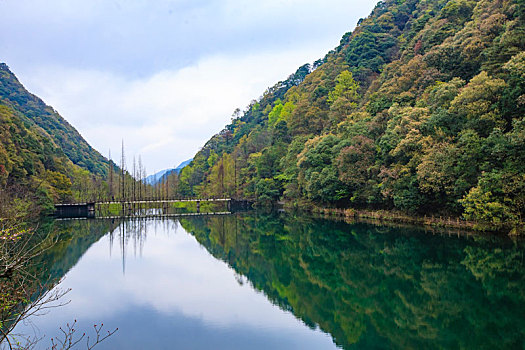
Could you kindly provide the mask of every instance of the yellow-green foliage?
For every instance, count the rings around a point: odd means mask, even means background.
[[[270,88],[220,133],[214,136],[196,156],[185,176],[185,192],[197,194],[201,191],[217,196],[234,191],[240,196],[266,199],[310,200],[326,206],[351,206],[401,210],[409,213],[464,216],[480,222],[487,229],[517,231],[523,228],[524,205],[522,180],[525,172],[525,69],[525,3],[520,0],[493,1],[441,0],[380,1],[368,18],[362,19],[356,29],[344,35],[339,46],[313,65],[304,65],[287,79]]]

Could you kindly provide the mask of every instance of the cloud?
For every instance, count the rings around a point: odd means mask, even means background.
[[[172,348],[268,348],[272,347],[330,349],[335,348],[330,335],[306,325],[291,312],[281,309],[275,305],[260,291],[252,287],[245,276],[240,276],[224,262],[216,259],[189,234],[181,227],[170,222],[148,221],[146,229],[140,236],[128,229],[126,239],[126,267],[123,275],[119,229],[115,230],[113,240],[107,235],[91,246],[58,286],[62,290],[72,288],[66,298],[72,301],[63,307],[50,309],[48,313],[29,319],[30,323],[20,322],[15,329],[15,333],[48,338],[59,335],[59,327],[78,319],[75,329],[89,332],[93,324],[103,322],[105,330],[119,328],[118,333],[103,343],[102,347],[115,348],[165,348],[167,343]]]
[[[150,172],[173,166],[190,157],[214,134],[224,127],[235,108],[244,108],[249,102],[262,94],[266,88],[285,78],[303,64],[320,58],[337,45],[344,32],[352,29],[359,18],[368,14],[376,1],[338,0],[289,0],[245,1],[223,0],[159,0],[154,3],[142,0],[87,1],[73,0],[0,0],[0,59],[6,62],[30,91],[41,97],[70,121],[93,146],[105,155],[111,149],[114,156],[120,154],[120,141],[124,139],[130,159],[133,154],[141,154]]]
[[[157,1],[153,4],[144,0],[116,1],[93,0],[89,1],[73,0],[69,1],[49,0],[7,0],[0,3],[0,51],[9,63],[17,62],[22,66],[46,64],[55,64],[79,68],[116,71],[129,76],[148,76],[164,69],[180,69],[206,56],[231,53],[240,54],[270,49],[288,49],[293,46],[321,40],[331,43],[325,49],[331,49],[345,32],[352,29],[359,17],[367,14],[375,1],[354,1],[333,0],[328,2],[316,0],[304,1],[235,1],[231,0],[185,1]]]
[[[110,238],[106,236],[91,247],[76,266],[68,273],[60,288],[72,288],[72,293],[67,296],[74,301],[55,315],[49,315],[56,319],[61,318],[65,323],[71,318],[92,318],[107,319],[131,309],[138,308],[152,309],[165,317],[180,313],[190,318],[202,319],[205,323],[225,327],[229,327],[238,324],[253,326],[271,326],[282,329],[296,329],[302,327],[292,313],[279,311],[278,307],[269,302],[265,296],[249,284],[239,285],[238,276],[234,270],[221,261],[217,260],[180,226],[176,227],[156,226],[156,222],[147,222],[147,235],[141,236],[143,246],[130,240],[126,245],[126,262],[125,275],[122,270],[122,260],[118,232],[117,228],[111,256],[109,256]]]
[[[251,100],[260,96],[270,84],[284,79],[308,58],[313,61],[317,54],[307,48],[298,52],[271,52],[245,56],[219,55],[202,59],[195,64],[179,70],[164,70],[146,78],[131,79],[114,73],[92,70],[69,69],[65,67],[38,67],[26,75],[21,76],[22,82],[33,87],[46,102],[54,107],[73,124],[94,147],[106,154],[111,148],[113,156],[120,154],[121,139],[125,142],[129,164],[133,155],[141,156],[149,172],[176,165],[182,161],[192,157],[211,135],[219,131],[228,123],[235,108],[244,109]]]

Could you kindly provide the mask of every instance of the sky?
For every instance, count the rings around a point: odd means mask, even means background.
[[[5,62],[28,90],[41,98],[74,126],[90,144],[105,156],[111,151],[112,159],[119,159],[122,140],[128,161],[140,155],[149,174],[175,166],[193,156],[209,138],[229,123],[236,107],[242,110],[254,99],[258,99],[267,88],[288,77],[301,65],[315,61],[337,46],[343,34],[354,29],[359,19],[368,16],[375,4],[374,0],[181,0],[0,0],[0,62]]]

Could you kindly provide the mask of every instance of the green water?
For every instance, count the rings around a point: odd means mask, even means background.
[[[319,219],[299,217],[245,216],[247,217],[205,218],[182,221],[183,226],[195,236],[214,256],[227,262],[240,274],[247,276],[255,288],[264,292],[271,301],[284,309],[292,310],[294,315],[312,327],[317,325],[332,336],[335,343],[345,349],[355,345],[360,348],[518,348],[523,349],[525,337],[525,270],[523,245],[504,238],[473,236],[463,237],[427,233],[420,230],[392,228],[361,224],[352,225]]]
[[[86,323],[103,321],[111,327],[119,327],[120,331],[97,348],[118,349],[144,348],[169,349],[238,349],[322,349],[327,348],[392,349],[457,349],[523,349],[525,337],[525,276],[524,243],[506,238],[425,232],[421,230],[339,222],[292,215],[251,214],[124,222],[90,221],[56,222],[53,228],[64,239],[43,258],[47,270],[58,277],[65,275],[63,287],[72,288],[71,304],[33,321],[50,336],[61,323],[74,318]]]

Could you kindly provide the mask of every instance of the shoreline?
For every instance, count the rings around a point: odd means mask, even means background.
[[[481,223],[472,221],[468,221],[459,217],[452,217],[419,215],[415,214],[411,215],[406,213],[390,210],[381,210],[329,208],[314,206],[306,206],[300,209],[290,204],[290,202],[286,203],[280,202],[286,210],[300,210],[318,214],[328,218],[342,218],[346,220],[369,221],[384,223],[401,224],[436,229],[450,229],[481,234],[486,234],[500,236],[523,237],[523,229],[520,231],[508,228],[502,229],[492,229]]]

